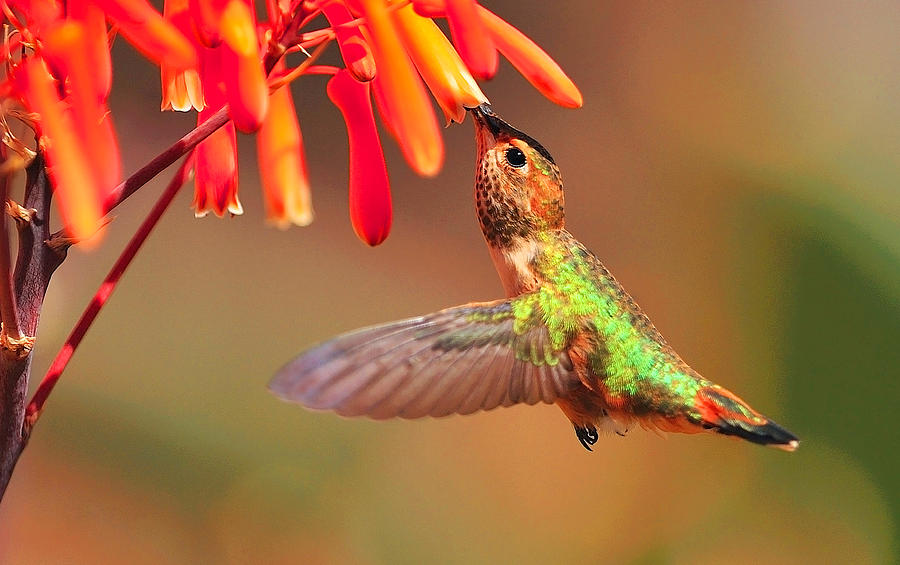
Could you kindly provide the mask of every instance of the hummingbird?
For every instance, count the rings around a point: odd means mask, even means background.
[[[589,452],[603,431],[623,435],[636,424],[651,430],[688,433],[713,432],[791,451],[800,445],[796,436],[765,417],[729,390],[702,377],[679,356],[599,259],[565,229],[564,196],[560,171],[549,151],[534,139],[501,119],[486,103],[472,109],[477,148],[475,195],[477,218],[507,298],[466,304],[433,313],[347,333],[307,350],[279,370],[269,386],[277,396],[315,410],[330,410],[344,416],[366,416],[374,419],[435,417],[484,411],[517,404],[555,403],[571,422],[578,440]]]

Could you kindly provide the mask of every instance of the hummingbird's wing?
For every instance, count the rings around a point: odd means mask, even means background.
[[[338,337],[308,350],[279,370],[269,386],[276,395],[313,409],[332,410],[344,416],[367,416],[378,419],[394,417],[411,418],[465,414],[520,403],[552,402],[580,383],[565,349],[552,345],[547,329],[536,312],[516,318],[515,305],[522,296],[506,300],[472,304],[446,309],[432,314],[359,330]]]

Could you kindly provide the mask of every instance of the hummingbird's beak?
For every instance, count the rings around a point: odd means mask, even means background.
[[[483,103],[476,107],[466,109],[472,114],[476,129],[489,132],[496,140],[502,131],[517,131],[497,116],[493,111],[489,103]]]
[[[531,137],[507,123],[497,115],[489,104],[483,103],[476,107],[466,109],[472,114],[477,136],[482,147],[491,147],[498,141],[507,141],[511,139],[518,139],[524,141],[546,158],[549,162],[554,163],[552,156],[541,144]]]

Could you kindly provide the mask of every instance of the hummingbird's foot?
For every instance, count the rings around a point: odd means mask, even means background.
[[[598,440],[598,433],[595,427],[591,425],[587,427],[582,427],[574,426],[576,435],[580,442],[588,451],[592,451],[591,446],[595,444]]]

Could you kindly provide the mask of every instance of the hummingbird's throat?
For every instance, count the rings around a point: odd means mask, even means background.
[[[532,236],[538,228],[535,217],[531,214],[527,202],[523,201],[523,195],[511,186],[498,163],[494,152],[484,152],[479,162],[476,174],[475,191],[476,211],[483,234],[489,244],[494,247],[506,248],[510,246],[514,239]]]

